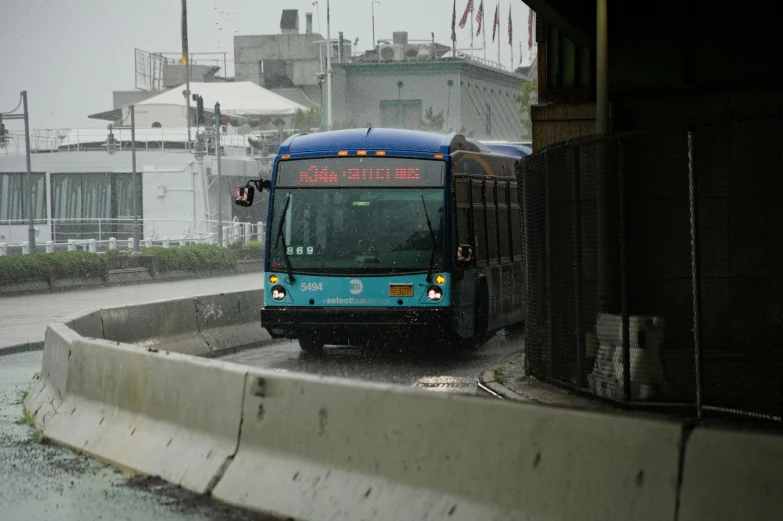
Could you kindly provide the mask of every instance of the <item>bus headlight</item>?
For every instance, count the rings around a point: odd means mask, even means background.
[[[442,299],[443,294],[441,288],[437,286],[430,286],[427,291],[427,297],[432,301],[438,301]]]
[[[271,291],[271,295],[273,299],[278,301],[283,300],[286,296],[286,291],[284,287],[279,285],[278,286],[274,286]]]

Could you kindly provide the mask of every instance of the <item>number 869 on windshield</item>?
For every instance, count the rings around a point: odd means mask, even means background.
[[[311,246],[306,247],[300,246],[296,247],[292,246],[288,246],[286,249],[286,253],[289,255],[305,255],[303,254],[312,255],[314,252],[314,248]]]

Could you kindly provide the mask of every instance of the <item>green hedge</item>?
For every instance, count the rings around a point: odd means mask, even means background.
[[[102,256],[83,251],[74,251],[43,254],[0,257],[0,285],[4,285],[40,281],[47,281],[51,278],[61,279],[84,278],[103,278],[106,272],[106,259]]]
[[[243,245],[232,245],[232,249],[239,260],[258,260],[263,259],[264,251],[264,242],[251,241]]]
[[[180,270],[211,270],[234,269],[237,264],[237,257],[232,250],[214,245],[190,245],[174,248],[141,248],[142,254],[153,256],[157,259],[157,269],[161,272]]]
[[[97,255],[89,252],[81,251],[0,257],[0,285],[4,285],[40,281],[47,281],[51,278],[62,279],[105,277],[107,269],[107,257],[115,255],[125,255],[129,253],[116,250],[108,250],[105,255]],[[212,270],[227,270],[236,268],[238,259],[263,259],[263,244],[259,242],[251,242],[245,245],[232,248],[224,248],[214,245],[193,245],[169,248],[141,248],[142,254],[156,257],[158,271],[163,272],[179,270],[191,271]]]

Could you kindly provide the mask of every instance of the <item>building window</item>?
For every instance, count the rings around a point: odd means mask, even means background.
[[[26,173],[0,173],[0,223],[7,224],[25,224],[29,218],[28,211],[28,195],[26,189]],[[46,194],[45,173],[31,173],[32,185],[33,213],[34,221],[45,222]]]
[[[422,100],[385,100],[380,102],[380,126],[386,128],[399,128],[416,129],[420,128],[422,120]]]

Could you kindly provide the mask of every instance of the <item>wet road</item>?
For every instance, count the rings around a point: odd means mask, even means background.
[[[482,371],[499,363],[511,354],[522,349],[522,340],[507,341],[503,332],[500,332],[483,347],[473,352],[424,351],[409,349],[395,351],[352,347],[327,346],[323,354],[319,355],[306,354],[301,351],[297,342],[293,341],[253,349],[220,357],[226,361],[284,371],[300,372],[370,381],[391,383],[444,392],[474,394],[476,389],[476,379]]]

